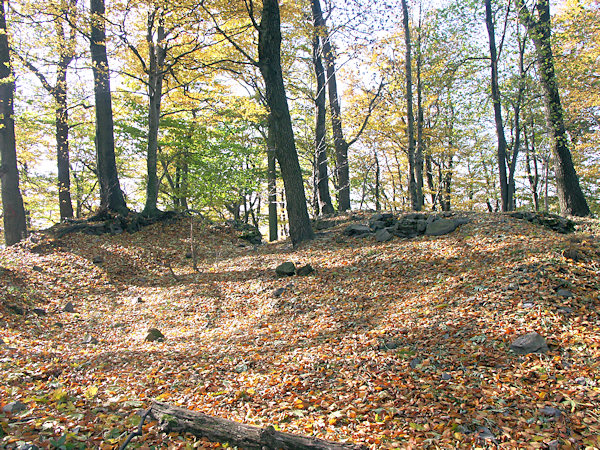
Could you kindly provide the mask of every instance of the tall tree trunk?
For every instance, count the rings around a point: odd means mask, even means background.
[[[55,28],[64,48],[60,50],[60,55],[55,88],[53,94],[56,104],[56,132],[57,154],[57,167],[59,198],[60,219],[73,218],[73,211],[70,184],[70,162],[69,139],[68,107],[67,98],[67,70],[75,56],[76,32],[75,27],[69,25],[69,34],[65,34],[63,20],[57,18]],[[68,19],[76,6],[76,0],[70,0],[64,7],[63,12]]]
[[[280,50],[281,44],[281,37],[279,5],[277,0],[264,0],[260,26],[258,48],[259,58],[258,65],[265,82],[267,104],[270,110],[269,119],[269,126],[273,134],[276,156],[280,166],[285,189],[290,230],[290,237],[294,245],[313,238],[314,234],[308,213],[301,169],[299,164],[288,105],[282,75]]]
[[[269,240],[272,242],[278,240],[278,219],[277,208],[276,165],[276,156],[275,145],[272,132],[270,127],[268,127],[267,138],[267,154],[268,170],[267,174],[268,182],[268,204],[269,232]]]
[[[55,131],[56,145],[59,211],[61,220],[73,217],[73,211],[70,186],[69,129],[68,117],[67,74],[68,68],[75,56],[76,29],[71,25],[68,35],[65,33],[64,22],[69,22],[72,13],[76,5],[76,0],[70,0],[61,5],[61,17],[56,17],[54,23],[59,45],[59,57],[56,70],[56,80],[53,87],[43,73],[27,59],[17,54],[22,63],[39,79],[43,87],[52,97],[55,103]]]
[[[430,154],[426,154],[425,161],[426,172],[426,176],[428,188],[431,193],[432,212],[436,210],[437,199],[434,182],[432,163],[432,158]]]
[[[315,23],[315,34],[313,38],[313,62],[317,83],[317,94],[315,100],[316,115],[315,136],[316,181],[318,197],[318,205],[322,214],[332,214],[334,211],[329,190],[329,183],[327,153],[326,130],[326,107],[325,84],[325,75],[320,52],[318,29]]]
[[[162,23],[162,17],[155,17],[160,13],[157,9],[148,15],[147,40],[149,51],[149,66],[148,88],[149,100],[147,152],[147,174],[146,201],[143,214],[150,217],[158,214],[157,202],[159,189],[159,180],[157,174],[158,138],[160,119],[160,111],[162,95],[162,89],[164,74],[164,63],[166,56],[166,50],[164,45],[165,33],[164,27]],[[154,43],[154,28],[156,20],[158,22],[157,33],[157,39]]]
[[[536,57],[544,99],[547,125],[552,141],[552,149],[554,157],[554,166],[560,210],[562,214],[581,216],[590,216],[590,210],[580,185],[578,177],[572,161],[572,157],[568,145],[568,139],[565,128],[561,101],[555,74],[553,56],[551,46],[551,21],[549,0],[538,0],[536,4],[537,19],[528,9],[523,0],[517,0],[520,20],[527,29],[536,49]]]
[[[424,205],[424,197],[423,190],[424,186],[423,171],[424,146],[423,131],[424,114],[422,102],[422,87],[421,70],[422,62],[421,39],[422,28],[421,7],[419,13],[419,27],[417,39],[417,57],[416,61],[417,91],[417,143],[415,157],[415,174],[416,182],[417,210],[422,210]]]
[[[16,147],[14,123],[14,105],[13,107],[15,85],[11,62],[4,6],[4,1],[0,1],[0,8],[0,173],[5,243],[7,246],[15,244],[25,237],[27,232],[25,212],[19,185],[19,174],[17,164]]]
[[[381,175],[379,159],[376,151],[374,151],[375,170],[375,207],[376,211],[381,211],[380,195],[381,187],[381,182],[380,177]]]
[[[486,25],[488,33],[490,56],[491,78],[491,92],[494,111],[494,115],[498,145],[497,146],[497,159],[499,175],[499,180],[502,205],[502,211],[510,211],[506,162],[507,154],[507,145],[504,130],[501,107],[501,101],[498,80],[498,68],[497,64],[498,60],[495,38],[495,29],[491,6],[491,0],[485,0],[486,18]]]
[[[508,171],[508,200],[511,211],[516,208],[515,197],[516,192],[515,179],[516,170],[521,144],[521,108],[524,98],[526,79],[526,73],[524,64],[525,44],[525,39],[520,39],[520,32],[517,36],[517,40],[519,48],[519,73],[517,97],[513,107],[514,117],[513,121],[514,137],[512,144],[512,153],[509,164]]]
[[[449,154],[443,177],[443,189],[442,193],[443,201],[442,200],[443,211],[450,211],[451,207],[451,186],[453,171],[453,156]]]
[[[534,129],[532,125],[532,136],[531,149],[528,140],[527,128],[525,126],[523,131],[524,139],[524,144],[526,152],[526,168],[528,180],[532,191],[532,195],[535,211],[539,211],[539,197],[538,193],[539,177],[537,159],[535,151],[535,140]],[[533,164],[533,173],[532,170],[532,162]]]
[[[69,218],[73,218],[73,211],[70,186],[70,163],[69,140],[68,108],[67,99],[67,68],[70,62],[61,58],[58,68],[54,97],[56,103],[55,118],[57,153],[58,184],[59,196],[59,209],[61,219]]]
[[[127,213],[126,203],[119,182],[115,156],[112,106],[110,86],[110,77],[106,47],[105,22],[104,14],[105,10],[104,0],[90,0],[91,28],[90,46],[94,81],[94,87],[96,122],[96,134],[95,138],[98,180],[100,185],[100,209],[122,213]]]
[[[337,86],[335,63],[335,58],[325,20],[323,17],[320,0],[311,0],[314,23],[323,42],[322,46],[327,75],[327,82],[332,124],[333,137],[336,156],[336,173],[338,181],[338,211],[346,211],[351,209],[350,192],[350,182],[348,156],[348,151],[349,145],[344,136],[341,118],[341,110]]]
[[[407,148],[409,171],[409,194],[412,210],[420,210],[415,179],[415,151],[414,128],[413,98],[412,85],[412,69],[411,40],[410,33],[407,0],[402,0],[403,18],[403,25],[404,29],[406,53],[405,54],[406,90],[407,114],[407,130],[408,144]]]

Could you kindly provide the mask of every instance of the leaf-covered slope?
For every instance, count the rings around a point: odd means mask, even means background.
[[[166,226],[159,223],[132,235],[103,236],[69,235],[57,241],[30,242],[1,252],[0,357],[0,406],[22,402],[23,412],[0,413],[0,446],[15,446],[20,441],[48,445],[115,448],[140,421],[137,412],[154,398],[221,417],[339,441],[351,440],[379,448],[438,446],[444,448],[495,442],[511,447],[554,445],[599,446],[600,383],[600,328],[598,319],[600,255],[599,237],[579,232],[565,237],[530,223],[501,215],[472,215],[470,222],[449,235],[377,243],[371,238],[344,237],[341,224],[318,235],[318,239],[292,252],[284,243],[255,248],[244,244],[231,229],[194,225],[198,273],[192,269],[189,220]],[[186,447],[195,443],[192,436],[163,435],[154,421],[130,445]],[[532,330],[544,335],[551,349],[548,353],[517,356],[508,350],[513,339]],[[314,266],[316,272],[306,277],[276,278],[274,267],[286,260]],[[158,328],[167,338],[162,342],[145,342],[148,328]],[[70,300],[75,313],[62,311]]]

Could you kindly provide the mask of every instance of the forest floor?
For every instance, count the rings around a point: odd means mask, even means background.
[[[25,442],[52,448],[117,448],[138,425],[141,413],[153,399],[252,425],[273,425],[279,430],[338,441],[362,443],[373,449],[414,447],[600,448],[600,223],[596,220],[579,221],[577,232],[563,236],[540,226],[499,214],[464,213],[472,220],[449,235],[377,242],[372,238],[345,237],[342,223],[319,234],[317,239],[294,250],[284,242],[255,247],[243,243],[230,228],[195,224],[198,273],[186,255],[190,247],[190,218],[171,224],[154,224],[135,234],[93,236],[73,233],[58,239],[31,240],[0,252],[0,448],[17,448]],[[218,448],[189,435],[165,434],[149,419],[127,448]],[[536,330],[548,340],[549,352],[516,356],[508,347],[517,336]],[[314,274],[279,279],[273,269],[284,261],[313,265]],[[166,336],[163,342],[145,342],[149,328],[157,328]],[[70,301],[75,312],[62,311]]]

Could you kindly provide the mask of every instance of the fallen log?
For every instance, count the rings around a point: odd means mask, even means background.
[[[246,425],[233,421],[216,417],[170,405],[162,402],[154,401],[151,407],[150,415],[159,422],[161,429],[166,432],[190,433],[198,437],[202,437],[214,442],[226,443],[246,449],[271,450],[333,450],[366,449],[366,446],[357,444],[335,442],[278,431],[271,426],[261,428],[254,426]]]

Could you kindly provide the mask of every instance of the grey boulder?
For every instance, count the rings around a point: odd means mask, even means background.
[[[532,353],[546,353],[549,349],[545,338],[536,332],[532,332],[518,337],[511,343],[510,348],[515,353],[520,355],[524,355]]]

